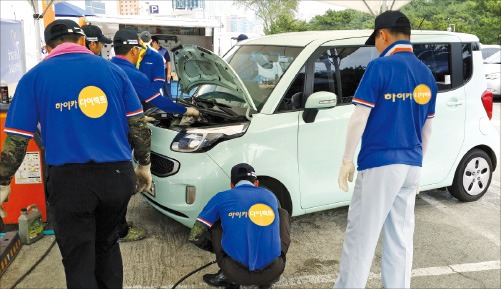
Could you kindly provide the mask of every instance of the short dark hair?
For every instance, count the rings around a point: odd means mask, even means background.
[[[156,36],[151,36],[152,43],[153,42],[157,42],[155,43],[161,44],[159,42],[159,38]]]
[[[135,45],[123,44],[124,45],[114,46],[114,50],[116,55],[120,55],[122,56],[127,54]]]
[[[401,34],[409,38],[410,38],[411,32],[411,27],[394,27],[390,28],[386,28],[389,32],[390,34],[394,35]]]
[[[68,42],[77,43],[83,35],[77,34],[65,34],[63,35],[57,36],[57,37],[46,42],[46,45],[52,48],[54,48],[59,45],[63,43]]]

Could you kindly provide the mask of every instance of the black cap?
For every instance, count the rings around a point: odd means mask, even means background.
[[[111,44],[112,40],[104,36],[101,29],[97,26],[93,25],[86,25],[82,27],[82,29],[85,33],[87,42],[88,41],[99,42],[107,44]]]
[[[145,43],[150,41],[152,37],[150,33],[148,31],[144,31],[140,33],[139,37],[144,43],[145,41]]]
[[[248,36],[244,34],[240,34],[240,35],[237,36],[239,37],[233,37],[231,38],[238,41],[242,41],[248,39]]]
[[[72,20],[64,19],[59,19],[54,21],[47,26],[44,31],[44,38],[46,43],[51,40],[59,36],[69,34],[79,34],[85,37],[85,34],[78,24]]]
[[[377,31],[384,28],[407,27],[411,27],[410,22],[406,15],[399,11],[393,11],[389,10],[382,13],[376,17],[375,22],[375,27],[374,31],[368,39],[365,44],[368,45],[375,45],[375,40]]]
[[[250,178],[254,180],[258,179],[257,178],[255,171],[253,167],[246,163],[241,163],[234,166],[231,171],[231,181],[234,185],[238,183],[240,180]]]
[[[134,30],[128,28],[124,28],[117,31],[114,36],[113,41],[113,46],[116,48],[125,45],[135,46],[142,47],[139,41],[137,34]]]

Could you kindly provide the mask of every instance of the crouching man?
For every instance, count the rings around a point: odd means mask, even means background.
[[[209,201],[197,219],[190,233],[189,240],[202,249],[215,253],[217,262],[220,268],[219,273],[203,275],[203,279],[208,285],[230,288],[240,288],[240,285],[258,285],[260,289],[271,288],[273,283],[277,281],[284,270],[286,260],[285,256],[290,244],[290,217],[286,210],[279,207],[277,199],[274,194],[267,190],[258,186],[258,182],[254,168],[244,162],[233,167],[231,171],[231,189],[217,194]]]

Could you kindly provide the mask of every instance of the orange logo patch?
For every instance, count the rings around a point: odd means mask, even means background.
[[[275,220],[275,216],[274,212],[270,206],[263,204],[255,204],[249,209],[248,213],[250,220],[254,223],[259,226],[267,226],[271,224]]]
[[[413,99],[414,99],[416,103],[423,105],[429,102],[431,98],[431,90],[428,86],[424,84],[419,84],[414,90],[413,95]]]
[[[106,112],[108,104],[107,98],[104,92],[99,88],[95,86],[88,86],[82,89],[78,97],[78,100],[81,111],[87,116],[91,118],[98,118],[102,116]]]

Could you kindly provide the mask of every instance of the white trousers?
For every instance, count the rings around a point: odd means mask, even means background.
[[[365,288],[368,278],[380,232],[383,230],[382,267],[382,281],[384,288],[410,288],[410,284],[413,253],[414,213],[416,191],[420,179],[421,167],[397,164],[373,168],[358,172],[352,199],[348,214],[348,223],[346,229],[340,266],[340,273],[333,288]]]

